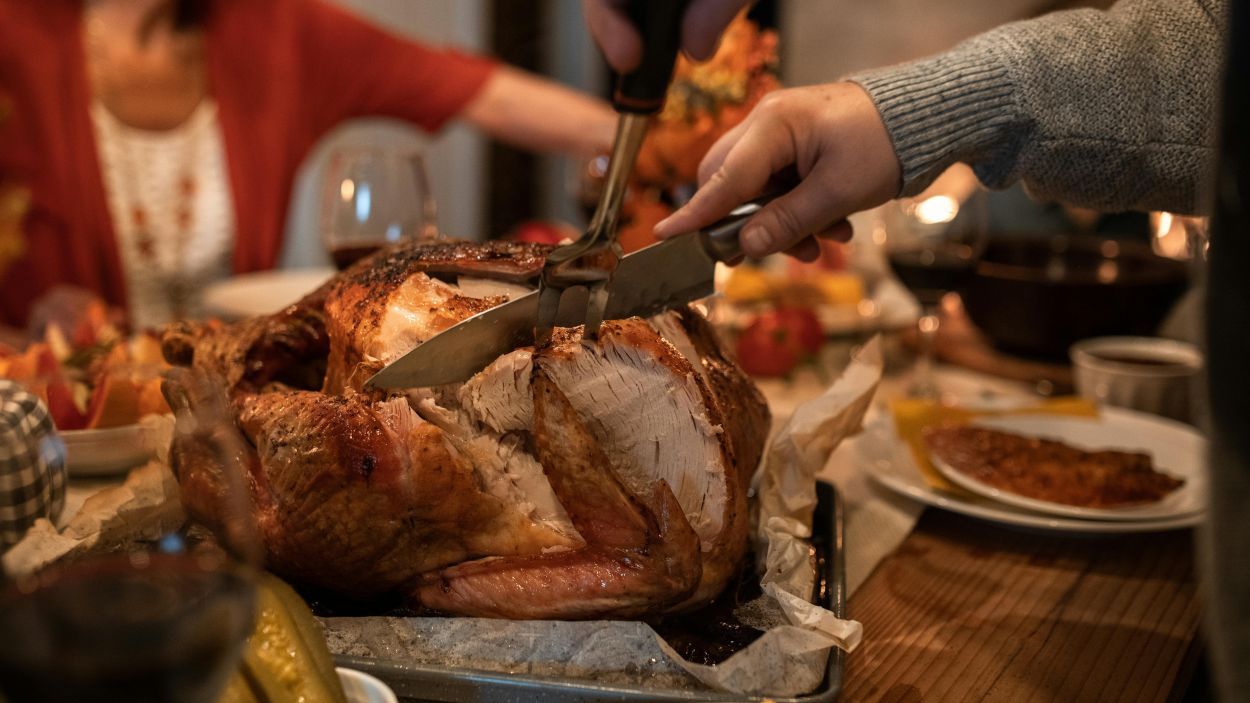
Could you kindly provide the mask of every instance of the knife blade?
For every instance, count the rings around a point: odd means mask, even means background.
[[[714,292],[714,275],[716,262],[737,263],[742,257],[738,237],[742,225],[772,197],[764,197],[740,207],[724,219],[706,229],[678,236],[649,246],[623,257],[608,287],[609,293],[605,319],[620,319],[635,316],[649,316],[710,295]],[[428,387],[466,380],[505,353],[534,343],[534,325],[538,308],[538,295],[535,291],[468,318],[439,333],[392,362],[369,379],[367,386],[391,389]],[[582,322],[573,314],[557,317],[559,326],[574,326]]]

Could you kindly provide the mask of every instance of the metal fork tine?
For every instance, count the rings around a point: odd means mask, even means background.
[[[545,346],[550,342],[559,311],[562,296],[566,289],[549,285],[541,288],[539,297],[538,314],[535,327],[535,340],[536,346],[541,347]]]
[[[585,315],[585,325],[582,338],[592,340],[597,339],[599,329],[603,320],[609,298],[609,294],[606,281],[588,286],[588,297]]]
[[[594,339],[602,322],[609,296],[606,285],[613,275],[621,255],[617,240],[619,215],[631,173],[647,129],[649,114],[631,112],[622,115],[618,126],[603,193],[587,231],[578,241],[557,248],[548,254],[540,282],[539,310],[535,328],[536,343],[540,346],[548,345],[556,322],[572,323],[570,319],[559,317],[561,297],[567,289],[584,286],[589,294],[586,309],[575,318],[585,323],[584,336]]]

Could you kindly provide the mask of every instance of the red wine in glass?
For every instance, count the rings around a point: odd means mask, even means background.
[[[331,153],[325,170],[322,188],[321,217],[322,239],[336,266],[340,271],[380,248],[407,239],[429,240],[438,238],[437,211],[421,155],[413,152],[365,145],[340,147]]]
[[[343,246],[335,248],[330,251],[331,257],[337,269],[341,271],[347,268],[356,262],[374,253],[385,245],[380,243],[376,245]]]
[[[37,583],[13,585],[0,599],[0,689],[7,700],[75,703],[148,701],[159,702],[215,703],[237,665],[241,651],[254,622],[254,585],[239,568],[214,555],[163,554],[146,552],[94,558],[40,577]]]

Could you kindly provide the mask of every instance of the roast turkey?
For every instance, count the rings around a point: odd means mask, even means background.
[[[532,288],[548,248],[523,243],[403,243],[359,262],[279,314],[228,324],[178,324],[166,330],[162,341],[167,358],[221,384],[228,394],[231,418],[246,441],[252,503],[270,569],[293,581],[355,598],[400,592],[419,607],[451,614],[516,618],[635,617],[695,608],[715,597],[743,565],[748,525],[747,490],[766,438],[770,417],[760,393],[723,349],[704,317],[689,308],[652,318],[606,321],[597,340],[583,340],[580,328],[560,329],[546,348],[520,348],[504,355],[465,383],[398,394],[365,389],[365,381],[379,368],[453,324]],[[220,529],[213,496],[222,489],[220,470],[184,433],[170,450],[185,505],[197,519]],[[172,387],[167,393],[186,422],[195,403]]]

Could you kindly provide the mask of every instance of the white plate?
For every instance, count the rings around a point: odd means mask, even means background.
[[[143,425],[133,424],[113,428],[101,429],[67,430],[59,433],[66,445],[66,460],[68,475],[74,477],[107,476],[119,474],[145,462],[155,454],[152,442],[146,441],[148,433]]]
[[[205,309],[209,315],[227,319],[237,319],[274,313],[295,302],[318,287],[337,272],[332,268],[313,268],[309,269],[281,270],[244,274],[211,284],[205,289],[204,298]]]
[[[397,703],[397,698],[394,692],[384,683],[375,677],[360,671],[339,666],[336,670],[343,688],[348,703]]]
[[[952,482],[970,491],[1010,505],[1034,511],[1075,518],[1105,520],[1149,520],[1170,519],[1200,512],[1205,509],[1207,494],[1206,478],[1203,465],[1206,449],[1205,439],[1190,427],[1146,415],[1127,414],[1107,408],[1099,419],[1050,416],[1024,416],[980,418],[973,425],[1017,434],[1061,441],[1069,445],[1086,450],[1113,449],[1142,452],[1151,456],[1156,470],[1184,480],[1184,484],[1160,501],[1150,504],[1107,509],[1080,507],[1031,498],[997,488],[959,471],[931,453],[930,458],[936,469]]]
[[[1205,521],[1205,511],[1188,513],[1166,518],[1149,518],[1137,520],[1094,520],[1044,514],[1004,504],[988,498],[951,494],[934,489],[924,480],[911,455],[910,449],[896,434],[892,418],[884,414],[864,429],[864,434],[855,444],[859,460],[876,482],[888,489],[925,504],[977,518],[1013,526],[1049,531],[1073,533],[1117,533],[1154,532],[1193,527]],[[1113,408],[1102,408],[1100,423],[1130,422],[1148,433],[1158,431],[1162,428],[1192,430],[1183,425],[1152,416]],[[1200,500],[1205,504],[1206,482],[1200,473],[1198,492]]]

